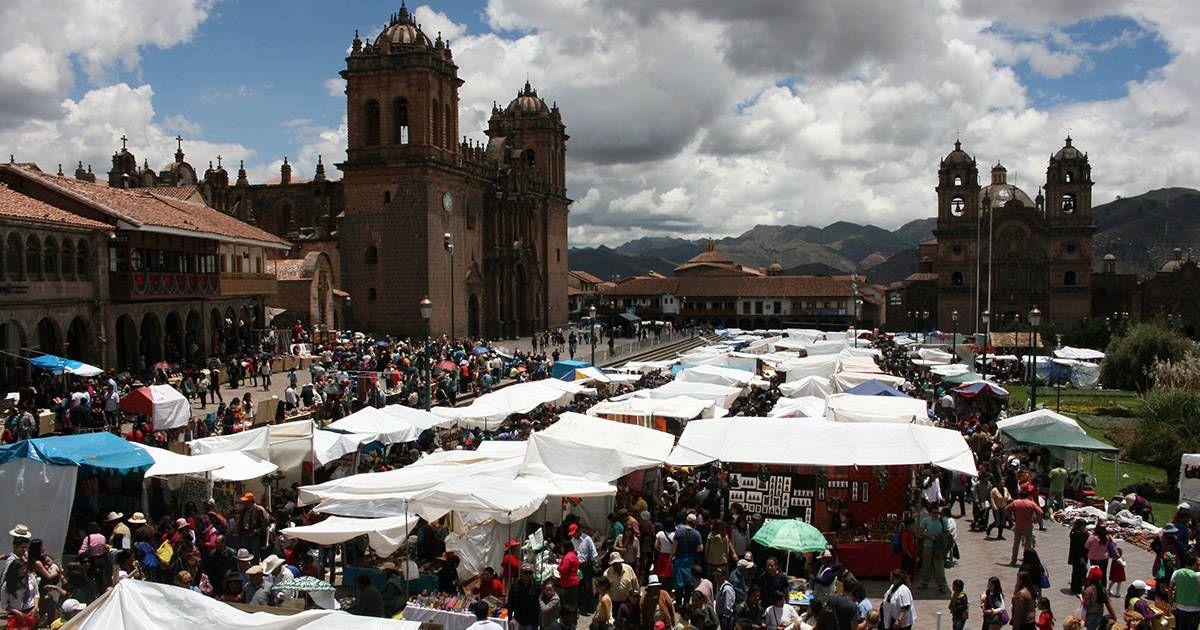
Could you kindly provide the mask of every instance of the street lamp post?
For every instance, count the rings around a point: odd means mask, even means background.
[[[596,314],[597,310],[595,304],[592,304],[589,308],[589,313],[590,317],[589,322],[589,335],[591,346],[591,363],[595,366],[596,336]]]
[[[951,317],[953,324],[952,351],[952,355],[957,356],[956,352],[956,348],[958,328],[958,322],[959,314],[956,309],[951,312]]]
[[[425,402],[424,407],[427,412],[430,408],[431,404],[431,363],[429,338],[430,332],[430,322],[433,304],[425,295],[419,303],[420,313],[424,323],[424,332],[425,336],[424,349],[425,385]]]
[[[981,316],[981,318],[985,328],[983,343],[982,363],[982,374],[985,380],[988,373],[987,354],[987,348],[990,342],[990,310],[984,310]]]
[[[454,251],[455,247],[451,233],[448,232],[443,235],[443,242],[444,250],[448,253],[449,257],[450,295],[450,338],[453,339],[456,335],[455,325],[456,321],[455,277],[454,256]]]
[[[1030,411],[1036,410],[1037,398],[1037,376],[1036,372],[1037,364],[1037,330],[1040,325],[1042,313],[1035,305],[1029,314],[1029,321],[1031,328],[1031,337],[1030,341],[1032,361],[1030,380]]]

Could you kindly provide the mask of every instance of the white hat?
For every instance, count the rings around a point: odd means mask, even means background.
[[[105,516],[105,522],[110,522],[120,520],[124,516],[123,513],[111,511]]]
[[[1136,580],[1131,584],[1131,588],[1141,590],[1143,591],[1148,590],[1148,586],[1146,582],[1142,580]]]
[[[66,613],[77,613],[85,609],[87,606],[76,599],[71,598],[62,602],[61,607],[62,611]]]
[[[648,578],[646,585],[648,587],[661,586],[661,584],[658,574],[651,573]]]
[[[1178,506],[1179,511],[1180,510],[1190,510],[1191,508],[1190,504],[1187,502],[1181,502]]]
[[[15,538],[26,538],[31,539],[32,535],[28,526],[24,524],[18,524],[8,533]]]
[[[276,555],[272,554],[264,559],[262,563],[263,570],[265,574],[273,574],[280,567],[285,564],[285,561]]]
[[[134,512],[127,522],[130,524],[144,524],[147,522],[145,517],[142,512]]]

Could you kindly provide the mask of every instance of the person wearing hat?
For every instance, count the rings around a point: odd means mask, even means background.
[[[571,544],[576,554],[581,574],[580,578],[585,586],[579,589],[577,607],[583,614],[591,614],[594,610],[594,598],[590,587],[598,554],[594,541],[583,529],[578,523],[571,523],[568,527],[568,534],[571,540]]]
[[[501,568],[501,577],[506,583],[514,580],[518,578],[520,574],[521,561],[519,556],[520,550],[520,543],[515,540],[508,540],[505,546],[505,552],[502,559]]]
[[[674,627],[676,619],[674,600],[663,586],[657,574],[649,574],[645,591],[642,597],[641,616],[641,628],[655,627],[656,623],[661,623],[667,628]]]
[[[131,547],[132,543],[132,537],[130,529],[122,520],[125,514],[118,512],[110,511],[105,518],[105,523],[110,532],[109,543],[113,548],[122,548],[127,549]]]
[[[733,589],[735,594],[735,604],[739,604],[745,601],[747,597],[750,585],[754,579],[754,574],[755,564],[752,559],[752,553],[746,552],[742,558],[738,560],[734,569],[729,574],[727,581]]]
[[[50,630],[56,630],[61,627],[68,621],[84,610],[87,607],[77,599],[72,598],[64,600],[60,606],[60,614],[49,626]]]
[[[246,571],[246,582],[243,588],[243,594],[249,593],[249,597],[244,597],[244,600],[247,604],[259,606],[267,606],[271,605],[271,599],[270,587],[266,584],[263,567],[257,564],[249,567]]]
[[[614,551],[610,553],[608,560],[610,564],[603,574],[610,585],[609,595],[611,599],[618,607],[628,601],[630,595],[641,587],[635,570],[624,558],[619,552]]]
[[[517,630],[537,630],[541,614],[541,609],[539,601],[541,586],[535,582],[532,564],[523,564],[519,570],[519,577],[511,584],[506,602],[506,607],[517,625]]]
[[[241,498],[242,507],[238,515],[238,528],[241,544],[256,556],[261,554],[266,541],[265,537],[271,518],[267,510],[255,502],[255,497],[253,493],[247,492]]]
[[[385,580],[385,584],[381,591],[386,615],[391,616],[404,609],[407,599],[407,584],[399,573],[395,564],[389,560],[378,566]]]
[[[1094,630],[1101,627],[1106,612],[1111,617],[1116,617],[1110,598],[1105,587],[1104,570],[1098,566],[1092,566],[1088,572],[1086,580],[1087,584],[1081,596],[1081,601],[1085,614],[1085,626],[1087,630]]]
[[[0,560],[0,589],[4,584],[4,576],[7,575],[9,565],[17,559],[24,560],[28,559],[28,551],[32,538],[32,534],[27,525],[21,524],[17,524],[14,528],[9,531],[12,542],[12,552],[3,556]]]

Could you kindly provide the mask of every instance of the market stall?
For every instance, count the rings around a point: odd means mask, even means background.
[[[920,424],[878,423],[801,422],[786,418],[723,418],[690,422],[668,460],[668,465],[695,466],[718,460],[731,465],[729,502],[738,503],[748,512],[774,517],[800,518],[822,530],[838,550],[840,561],[859,577],[883,577],[896,561],[890,547],[891,536],[900,528],[903,518],[913,513],[916,466],[933,465],[974,476],[977,472],[973,455],[960,432]],[[845,557],[840,556],[842,547],[848,549]]]
[[[810,375],[798,379],[786,381],[779,386],[780,392],[787,397],[811,396],[824,398],[833,393],[829,377],[816,375]]]
[[[885,422],[931,424],[925,401],[908,397],[861,395],[842,393],[829,396],[826,400],[826,419],[837,422]]]
[[[727,411],[711,400],[702,400],[685,396],[661,399],[628,397],[621,400],[605,400],[587,409],[587,415],[604,418],[609,420],[642,426],[678,435],[689,420],[724,416]]]
[[[139,388],[121,398],[119,404],[119,409],[124,412],[152,418],[154,430],[168,430],[187,426],[191,416],[190,405],[187,399],[171,385],[153,385]]]
[[[826,410],[826,399],[814,396],[803,396],[794,398],[780,397],[774,407],[768,413],[768,417],[783,417],[824,419]]]

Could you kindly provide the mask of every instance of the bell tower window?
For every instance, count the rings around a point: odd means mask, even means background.
[[[445,147],[452,149],[455,145],[455,131],[453,123],[454,119],[451,105],[448,101],[445,105]]]
[[[1068,194],[1064,194],[1061,198],[1061,209],[1064,214],[1070,214],[1074,212],[1075,208],[1075,199],[1074,195]]]
[[[952,275],[952,286],[962,286],[964,281],[963,275],[961,272],[955,271]]]
[[[1077,283],[1077,277],[1076,272],[1072,271],[1068,271],[1064,273],[1063,284],[1067,286],[1075,286]]]
[[[437,99],[433,99],[431,108],[432,112],[432,123],[433,131],[431,141],[432,144],[436,145],[440,143],[442,139],[442,126],[440,106]]]
[[[961,176],[955,176],[953,181],[953,185],[956,186],[961,186],[962,184],[962,180]]]
[[[380,142],[380,113],[378,101],[373,100],[368,100],[364,105],[363,111],[365,135],[365,144],[369,146],[377,146]]]
[[[961,197],[954,197],[950,202],[950,207],[949,205],[950,213],[954,216],[962,216],[965,211],[965,200]]]
[[[397,98],[393,104],[393,143],[403,145],[409,142],[408,104],[406,98]]]
[[[1064,182],[1067,183],[1071,183],[1072,179],[1072,176],[1070,172],[1066,172],[1064,175]]]

